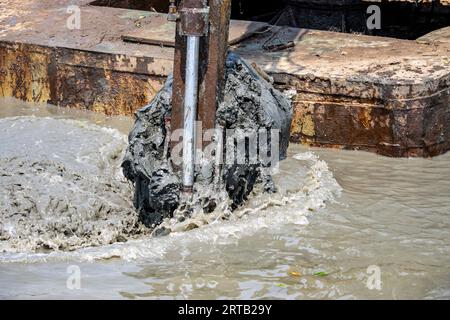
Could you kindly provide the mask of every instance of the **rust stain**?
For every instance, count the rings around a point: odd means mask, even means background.
[[[49,100],[50,92],[46,67],[49,63],[48,56],[45,52],[24,49],[22,45],[16,45],[10,46],[0,45],[0,88],[2,96],[7,97],[14,97],[25,101],[34,102],[46,102]]]
[[[372,120],[370,111],[372,111],[369,109],[362,109],[360,113],[359,111],[359,120],[363,127],[368,130],[372,128],[372,123],[371,125]]]
[[[307,142],[307,137],[312,138],[315,136],[315,128],[313,112],[313,107],[306,104],[301,103],[297,103],[294,107],[294,112],[292,124],[291,129],[291,135],[299,136],[303,137],[302,142]]]

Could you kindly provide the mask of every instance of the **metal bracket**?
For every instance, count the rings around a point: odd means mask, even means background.
[[[209,14],[210,8],[206,7],[204,8],[182,8],[179,12],[179,16],[180,26],[179,31],[181,36],[204,36],[208,34],[209,24]]]

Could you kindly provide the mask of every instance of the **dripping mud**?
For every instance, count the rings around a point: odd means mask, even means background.
[[[168,80],[163,88],[149,105],[138,111],[135,125],[129,136],[129,143],[123,165],[125,176],[136,186],[134,202],[141,219],[149,227],[158,226],[154,234],[167,234],[175,230],[188,230],[221,219],[228,219],[234,210],[244,204],[254,189],[259,187],[262,192],[277,192],[269,169],[285,158],[289,142],[289,134],[292,116],[292,108],[289,99],[261,77],[255,70],[239,57],[231,53],[227,56],[226,69],[226,81],[223,101],[219,105],[216,114],[216,131],[210,137],[208,148],[214,150],[197,154],[195,166],[195,183],[191,198],[183,200],[181,177],[182,158],[176,151],[181,144],[178,132],[171,132],[167,121],[171,116],[172,78]],[[238,154],[239,146],[246,148],[245,143],[248,149],[253,146],[259,153],[250,164],[249,151]],[[270,154],[272,161],[266,161],[264,155]],[[236,158],[228,161],[230,154],[236,154]],[[195,140],[206,142],[203,135]]]

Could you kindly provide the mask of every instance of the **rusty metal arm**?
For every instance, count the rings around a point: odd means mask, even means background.
[[[168,20],[177,21],[177,28],[175,45],[174,74],[171,127],[172,131],[183,128],[183,165],[182,170],[183,186],[186,191],[193,190],[194,178],[195,150],[198,142],[201,146],[205,146],[202,141],[196,141],[195,123],[197,119],[201,121],[203,130],[214,128],[216,109],[222,98],[225,78],[224,74],[226,54],[228,47],[228,39],[231,5],[231,0],[184,0],[176,2],[171,1],[171,7],[169,11]]]

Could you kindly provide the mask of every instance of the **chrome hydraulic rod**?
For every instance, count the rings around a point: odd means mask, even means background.
[[[182,178],[184,191],[188,192],[192,192],[194,183],[195,157],[196,149],[196,124],[195,126],[197,112],[198,92],[199,53],[200,36],[187,36],[186,64],[185,77],[184,110],[184,121],[183,144],[183,167]]]

